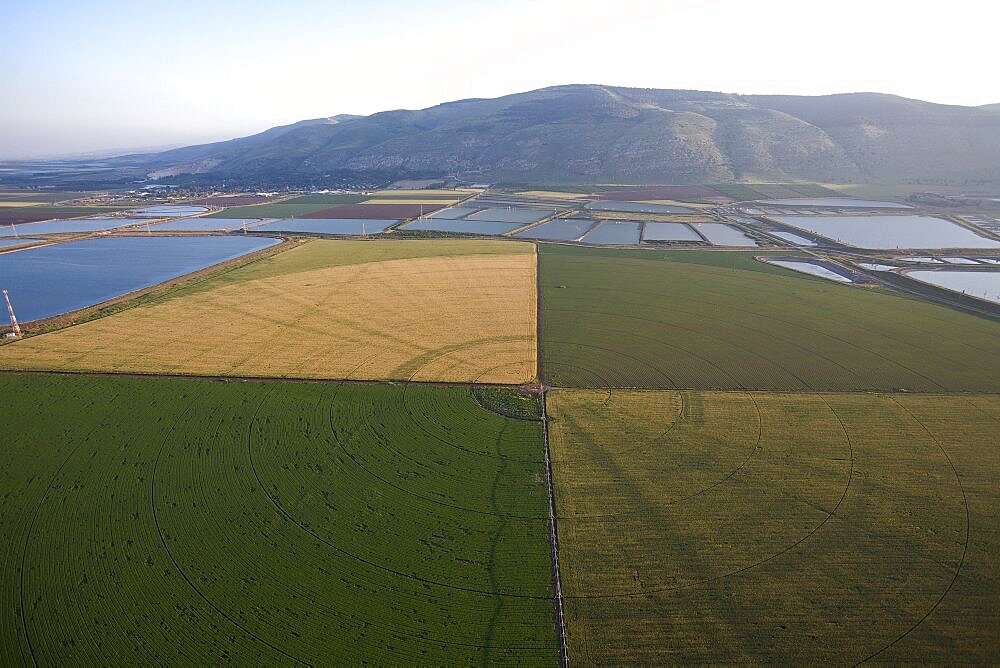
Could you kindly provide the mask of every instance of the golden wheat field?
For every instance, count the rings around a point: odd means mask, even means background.
[[[217,375],[519,383],[529,382],[536,376],[536,261],[531,244],[459,242],[436,246],[403,242],[362,242],[314,241],[227,275],[206,286],[180,290],[175,296],[0,348],[0,368]]]
[[[592,664],[756,663],[771,664],[857,663],[868,659],[892,663],[991,663],[1000,619],[995,563],[1000,544],[1000,494],[995,483],[1000,472],[1000,396],[751,393],[559,390],[549,393],[550,434],[571,663]]]

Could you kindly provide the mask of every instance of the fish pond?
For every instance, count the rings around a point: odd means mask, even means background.
[[[190,216],[207,212],[209,209],[203,206],[185,205],[157,205],[129,211],[128,214],[136,217],[149,218],[173,217]]]
[[[757,247],[757,242],[735,227],[720,223],[701,223],[691,225],[700,233],[713,245],[720,246],[745,247]]]
[[[642,229],[642,223],[634,221],[603,221],[595,228],[586,234],[582,239],[583,243],[599,245],[639,245]]]
[[[431,218],[445,220],[450,220],[462,218],[483,209],[479,208],[459,207],[454,207],[436,212],[428,217]]]
[[[518,233],[513,236],[533,239],[557,241],[577,241],[595,225],[596,221],[589,219],[580,219],[564,218],[554,220]]]
[[[105,231],[120,227],[148,222],[141,218],[88,218],[82,219],[52,220],[29,223],[24,223],[14,226],[9,225],[0,227],[0,237],[13,237],[36,234],[79,233]]]
[[[772,235],[796,245],[812,247],[817,245],[814,241],[806,237],[791,232],[773,231]]]
[[[695,232],[692,228],[682,223],[646,222],[643,236],[643,240],[648,241],[672,241],[699,242],[703,241],[702,237]]]
[[[853,283],[852,279],[825,266],[814,262],[795,260],[767,259],[765,262],[798,272],[842,283]]]
[[[157,224],[150,229],[157,231],[226,231],[239,230],[245,227],[252,228],[265,221],[255,218],[224,218],[196,217],[169,221]]]
[[[522,227],[524,223],[499,222],[463,219],[459,220],[438,219],[424,218],[405,225],[402,229],[416,231],[434,231],[469,234],[492,235],[502,235]]]
[[[522,208],[515,207],[492,207],[471,214],[465,219],[471,221],[482,221],[516,223],[523,225],[536,222],[553,215],[555,211],[548,209]]]
[[[397,222],[396,220],[380,219],[284,219],[276,221],[264,223],[255,227],[254,231],[340,235],[352,236],[377,234],[382,232]]]
[[[812,217],[778,216],[774,217],[778,222],[820,235],[844,244],[861,248],[882,249],[1000,248],[1000,242],[979,235],[971,230],[941,218],[915,215],[887,215],[883,216],[850,216]]]
[[[907,277],[943,288],[1000,304],[1000,271],[931,270],[913,270],[906,273]]]
[[[90,306],[277,244],[280,240],[260,237],[228,236],[200,237],[134,236],[83,240],[51,245],[0,255],[0,287],[8,290],[19,320],[25,322],[54,316]]]

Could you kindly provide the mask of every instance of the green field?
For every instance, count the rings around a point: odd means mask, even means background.
[[[299,196],[279,202],[226,208],[220,213],[211,214],[215,218],[292,218],[302,216],[329,208],[341,204],[352,204],[362,202],[370,196],[344,194],[319,194]]]
[[[508,419],[480,408],[468,389],[419,386],[209,382],[144,379],[7,375],[0,378],[0,391],[5,397],[5,452],[0,464],[0,601],[0,652],[5,664],[79,665],[334,664],[458,664],[508,662],[552,665],[556,660],[540,422]]]
[[[124,207],[92,206],[61,206],[44,204],[20,207],[8,207],[0,208],[0,224],[7,224],[11,221],[16,221],[25,215],[29,221],[36,221],[51,218],[70,218],[88,216],[95,216],[121,211]]]
[[[570,387],[605,387],[802,390],[1000,391],[1000,331],[995,322],[872,289],[844,286],[755,261],[754,254],[712,251],[656,251],[596,249],[540,244],[541,342],[544,381],[552,385]]]
[[[695,664],[850,665],[869,659],[892,664],[992,665],[1000,661],[997,556],[1000,545],[1000,456],[996,436],[1000,420],[999,396],[741,393],[559,390],[549,393],[550,438],[559,522],[560,557],[571,665],[691,665]]]
[[[0,190],[0,202],[7,201],[17,201],[34,202],[50,204],[86,197],[93,194],[88,192],[74,191],[34,190]]]
[[[871,287],[845,286],[760,262],[770,251],[608,249],[490,239],[389,240],[291,240],[268,254],[144,295],[110,315],[0,346],[0,395],[5,396],[3,455],[0,459],[0,656],[4,665],[383,665],[559,665],[548,494],[554,490],[569,665],[816,664],[998,664],[1000,515],[1000,327],[993,321]],[[335,206],[325,195],[229,210],[231,216],[295,216],[265,208]],[[226,381],[130,376],[126,373],[226,377]]]

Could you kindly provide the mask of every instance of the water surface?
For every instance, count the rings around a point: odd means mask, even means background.
[[[639,245],[642,229],[642,223],[634,221],[604,221],[582,238],[582,243],[601,245]]]
[[[380,219],[285,219],[257,225],[253,230],[258,231],[273,231],[355,236],[360,235],[378,234],[397,222],[396,220]]]
[[[767,259],[765,262],[786,268],[795,271],[843,283],[850,283],[854,282],[850,278],[821,265],[806,261],[783,260]]]
[[[519,223],[484,221],[476,221],[467,219],[455,220],[445,219],[441,220],[426,218],[405,225],[402,229],[409,230],[418,230],[487,235],[502,235],[524,226],[524,223]]]
[[[136,236],[92,239],[56,244],[0,255],[0,287],[9,290],[19,320],[25,322],[57,315],[96,304],[279,243],[277,239],[237,236],[193,237]]]
[[[748,247],[754,247],[758,246],[757,242],[746,235],[736,227],[720,223],[700,223],[691,225],[706,238],[712,245],[723,246]]]
[[[150,229],[157,231],[224,231],[241,230],[245,224],[250,229],[264,222],[261,218],[222,218],[200,217],[174,220],[157,224]]]
[[[692,228],[685,224],[681,223],[646,222],[643,237],[644,240],[653,241],[685,241],[700,242],[704,240]]]
[[[209,209],[203,206],[189,205],[157,205],[129,211],[128,214],[137,217],[149,218],[172,217],[189,216],[207,212]]]
[[[772,235],[797,245],[811,247],[818,245],[813,240],[790,232],[776,231],[770,231]]]
[[[87,218],[83,219],[54,220],[17,224],[13,230],[11,225],[0,227],[0,237],[22,236],[34,234],[79,233],[103,231],[125,226],[146,223],[147,219],[137,218]]]
[[[513,236],[534,239],[558,241],[578,241],[591,227],[595,226],[595,221],[590,219],[578,219],[564,218],[554,220],[518,233]]]
[[[442,210],[425,217],[437,219],[455,219],[462,218],[466,216],[482,209],[482,207],[477,208],[461,207],[453,207],[453,208]]]
[[[950,270],[913,270],[906,273],[908,277],[933,285],[987,300],[996,303],[1000,303],[1000,271],[972,271]]]
[[[470,214],[466,219],[472,221],[482,221],[516,223],[527,224],[539,221],[550,216],[554,215],[555,211],[546,209],[521,208],[517,207],[510,208],[504,207],[493,207]]]
[[[779,222],[811,232],[848,245],[864,248],[881,249],[911,248],[919,249],[968,248],[1000,248],[1000,242],[981,236],[970,230],[943,219],[929,216],[907,215],[862,216],[803,217],[789,216],[779,216],[773,217]]]

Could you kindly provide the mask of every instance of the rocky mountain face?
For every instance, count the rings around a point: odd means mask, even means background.
[[[490,99],[461,100],[418,111],[390,111],[363,117],[343,116],[305,121],[240,139],[146,155],[125,156],[108,162],[112,168],[155,178],[242,179],[285,182],[348,174],[427,177],[449,176],[495,182],[567,183],[713,183],[744,180],[807,180],[829,182],[943,183],[968,184],[1000,183],[1000,106],[963,107],[939,105],[887,95],[865,93],[819,97],[743,96],[698,91],[642,89],[572,84]]]

